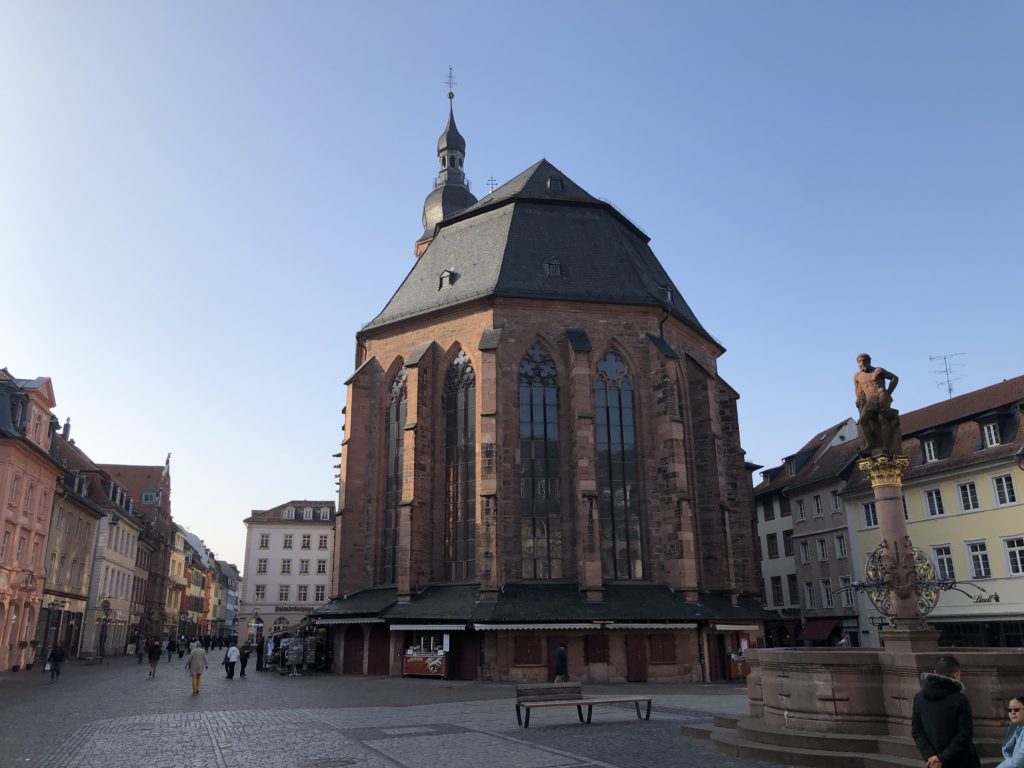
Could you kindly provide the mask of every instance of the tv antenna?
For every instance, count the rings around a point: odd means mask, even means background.
[[[954,377],[950,362],[950,358],[964,355],[967,353],[950,353],[952,354],[928,356],[930,361],[942,360],[943,364],[943,369],[937,370],[933,370],[932,373],[943,375],[945,379],[945,386],[948,398],[952,398],[953,394],[953,382],[959,379],[959,375]],[[942,386],[942,382],[937,382],[937,386]]]

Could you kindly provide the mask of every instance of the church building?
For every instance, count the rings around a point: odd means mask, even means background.
[[[594,197],[545,159],[477,201],[465,178],[466,144],[451,110],[437,146],[439,176],[423,207],[423,234],[415,244],[415,265],[380,313],[356,334],[355,370],[347,386],[333,599],[313,613],[315,623],[329,632],[336,671],[357,674],[421,674],[466,679],[550,681],[555,648],[566,644],[570,679],[587,681],[716,680],[736,675],[735,653],[761,642],[763,627],[750,472],[740,441],[736,393],[717,373],[717,358],[726,351],[701,324],[652,251],[647,235],[609,203]]]

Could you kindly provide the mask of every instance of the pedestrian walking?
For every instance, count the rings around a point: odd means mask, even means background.
[[[1002,745],[1003,760],[996,768],[1024,768],[1024,694],[1010,700],[1007,709],[1009,724],[1007,735]]]
[[[142,664],[146,652],[145,637],[140,634],[136,636],[135,653],[138,664]]]
[[[933,673],[922,673],[922,687],[913,700],[912,719],[912,736],[921,755],[926,760],[927,768],[980,768],[980,760],[973,744],[973,716],[971,704],[964,692],[959,662],[953,657],[944,655],[937,659]]]
[[[567,652],[566,645],[562,642],[555,651],[554,665],[555,677],[554,682],[558,683],[563,682],[567,682],[568,678],[567,661]]]
[[[185,665],[191,677],[193,694],[199,694],[201,685],[201,677],[204,671],[208,668],[208,664],[205,650],[201,645],[197,643],[190,652],[189,657]]]
[[[50,676],[51,682],[56,682],[59,678],[62,666],[66,658],[66,652],[62,642],[58,642],[50,652],[47,658],[47,664],[50,671]]]
[[[154,678],[157,670],[158,665],[162,655],[163,650],[160,644],[157,640],[153,639],[150,643],[148,651],[149,671],[148,678]]]
[[[246,674],[246,669],[252,649],[250,645],[247,641],[239,650],[240,678],[245,678]]]
[[[231,642],[225,656],[226,678],[229,679],[234,679],[235,664],[239,661],[240,653],[234,642]]]
[[[170,662],[174,653],[178,650],[177,641],[172,637],[170,637],[167,642],[167,661]]]
[[[177,643],[177,648],[178,658],[182,659],[187,648],[187,640],[185,636],[181,636]]]

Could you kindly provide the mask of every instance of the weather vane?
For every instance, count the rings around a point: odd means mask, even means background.
[[[449,89],[448,96],[449,100],[453,100],[454,98],[453,86],[458,83],[454,79],[453,68],[450,64],[449,69],[449,74],[446,82],[447,82]]]

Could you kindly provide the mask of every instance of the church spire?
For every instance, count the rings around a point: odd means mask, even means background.
[[[425,199],[422,219],[424,230],[415,247],[416,257],[420,256],[433,238],[436,225],[445,219],[476,203],[476,199],[470,191],[463,167],[466,149],[466,141],[457,128],[454,116],[453,105],[454,96],[453,87],[455,83],[452,67],[449,67],[448,84],[449,114],[446,127],[438,139],[437,150],[439,169],[434,188]]]

